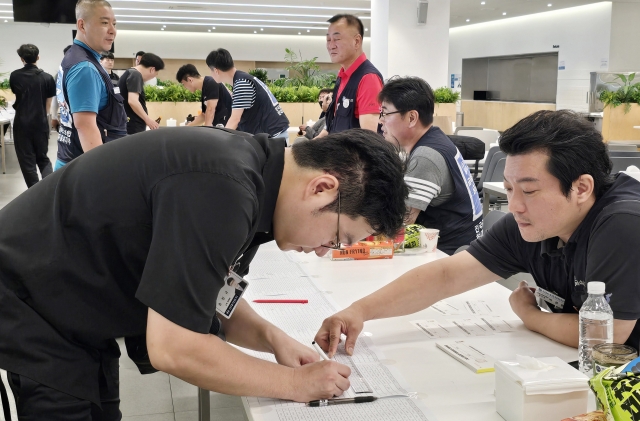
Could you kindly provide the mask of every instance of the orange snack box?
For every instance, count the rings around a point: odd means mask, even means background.
[[[386,240],[384,241],[362,241],[349,246],[343,246],[343,248],[338,250],[331,250],[331,260],[358,260],[381,259],[389,259],[393,258],[394,250],[394,244],[392,240]]]
[[[606,417],[604,413],[601,411],[595,411],[589,413],[576,416],[569,418],[564,419],[561,421],[606,421]]]

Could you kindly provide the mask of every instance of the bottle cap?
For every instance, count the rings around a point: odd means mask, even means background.
[[[605,292],[605,283],[603,282],[599,282],[593,281],[587,283],[587,287],[589,295],[590,294],[604,294]]]

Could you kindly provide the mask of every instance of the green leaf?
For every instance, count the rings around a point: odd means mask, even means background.
[[[635,73],[631,73],[628,78],[628,81],[629,83],[634,80],[635,76]]]

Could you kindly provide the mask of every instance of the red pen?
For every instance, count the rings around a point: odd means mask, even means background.
[[[304,304],[308,303],[308,299],[257,299],[252,301],[255,303],[291,303]]]

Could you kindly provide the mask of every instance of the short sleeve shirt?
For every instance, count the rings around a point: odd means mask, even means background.
[[[231,97],[227,90],[227,88],[222,84],[217,83],[211,76],[205,76],[203,82],[201,94],[201,107],[203,114],[207,112],[207,101],[212,100],[217,100],[214,116],[212,123],[214,127],[218,124],[226,124],[231,111],[230,109],[231,105]]]
[[[29,131],[48,132],[48,126],[46,104],[46,99],[55,97],[56,91],[56,86],[53,77],[32,64],[28,64],[10,74],[10,85],[11,89],[16,96],[16,100],[14,104],[16,111],[16,116],[14,122],[15,127],[22,131]]]
[[[559,239],[555,237],[539,242],[527,242],[522,238],[513,215],[509,214],[500,220],[478,240],[472,243],[467,251],[489,270],[504,278],[520,272],[530,273],[539,286],[565,299],[564,307],[560,309],[550,306],[552,312],[577,313],[587,297],[586,284],[591,281],[606,282],[606,296],[614,313],[614,318],[624,320],[638,320],[640,316],[640,261],[631,254],[640,249],[640,182],[621,173],[614,183],[602,197],[598,199],[566,244],[559,249]],[[637,323],[626,343],[637,349],[640,342],[640,325]]]
[[[113,141],[81,156],[42,181],[36,192],[27,192],[0,211],[0,249],[0,354],[0,366],[77,397],[97,401],[98,381],[85,374],[97,370],[95,355],[105,349],[112,338],[145,334],[148,307],[178,325],[195,332],[209,333],[216,316],[216,298],[230,267],[252,243],[257,232],[271,232],[271,221],[284,164],[285,142],[271,139],[262,145],[248,135],[216,129],[195,128],[172,128],[137,134],[134,142],[125,138]]]
[[[234,82],[233,87],[233,96],[232,109],[247,109],[252,107],[255,103],[256,98],[257,94],[254,86],[249,80],[243,79],[239,79]]]
[[[378,95],[382,89],[383,83],[376,74],[368,74],[363,76],[358,86],[354,111],[356,119],[362,114],[379,114],[380,110],[380,103],[378,100]],[[339,98],[342,91],[347,85],[351,75],[367,58],[363,52],[358,58],[348,69],[342,69],[339,75],[341,81],[336,98]]]
[[[438,152],[432,148],[425,146],[419,146],[412,151],[407,173],[405,175],[405,181],[410,189],[409,195],[406,203],[410,207],[425,211],[428,206],[437,206],[442,203],[446,202],[451,196],[455,190],[455,185],[447,164],[443,156]]]
[[[66,75],[65,79],[67,93],[69,100],[70,113],[85,112],[92,112],[96,114],[107,106],[109,94],[102,78],[97,68],[93,64],[88,61],[83,61],[70,68]],[[95,55],[97,61],[100,61],[100,55],[78,40],[74,40],[74,43],[80,45]]]

